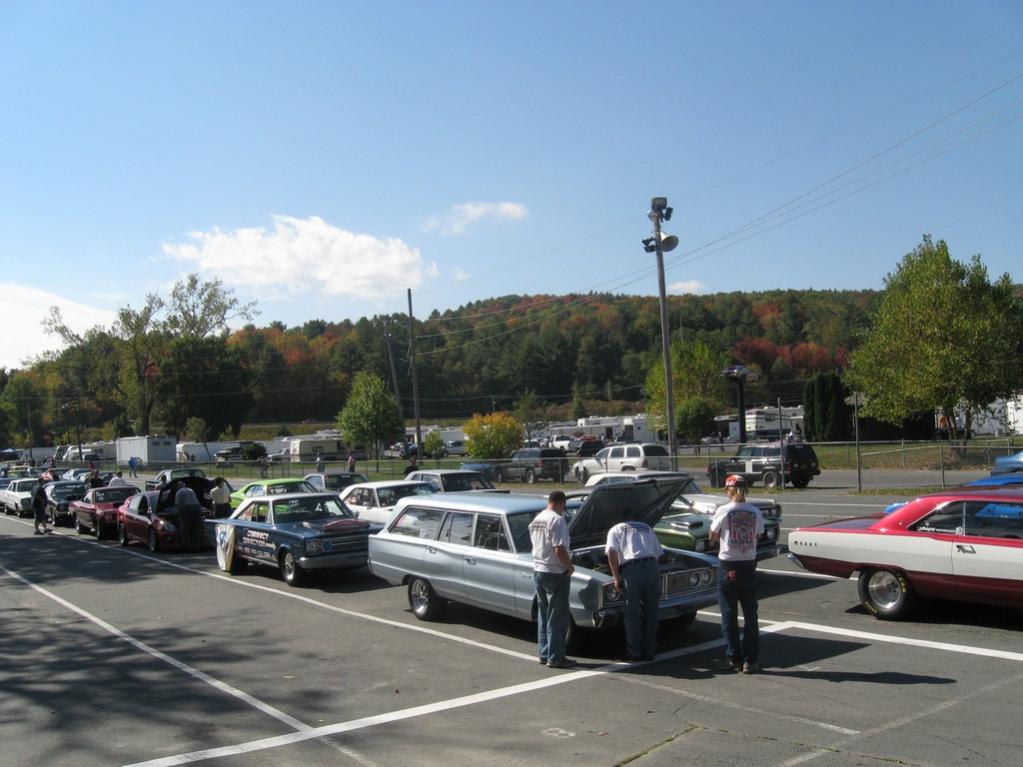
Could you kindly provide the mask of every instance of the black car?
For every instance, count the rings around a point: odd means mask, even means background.
[[[70,508],[71,503],[82,499],[85,495],[89,488],[85,483],[72,481],[56,481],[44,485],[44,492],[46,497],[45,506],[46,515],[54,526],[64,523],[70,526],[74,522],[76,515],[75,511]]]
[[[577,454],[579,458],[591,457],[605,447],[604,442],[598,439],[593,439],[591,440],[584,440],[579,443]]]
[[[768,488],[780,487],[783,481],[799,488],[805,488],[813,477],[820,474],[818,458],[812,446],[804,444],[782,444],[776,442],[763,444],[752,444],[741,447],[736,455],[729,458],[711,461],[707,470],[709,482],[714,487],[723,487],[726,477],[732,474],[742,476],[750,485],[759,482]]]
[[[494,477],[497,482],[518,480],[528,483],[533,483],[539,479],[550,479],[556,482],[562,482],[569,471],[567,454],[561,448],[523,448],[513,453],[509,459],[494,466]]]

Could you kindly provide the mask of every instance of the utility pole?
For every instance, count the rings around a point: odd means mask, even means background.
[[[404,423],[404,418],[401,400],[401,396],[392,347],[392,343],[393,337],[390,330],[390,318],[384,318],[384,336],[386,344],[393,387],[397,405],[397,410],[400,422]]]
[[[408,301],[409,351],[413,389],[413,406],[414,412],[417,455],[421,458],[422,445],[419,396],[415,353],[415,336],[413,320],[412,295],[411,289],[407,289]]]
[[[677,470],[677,461],[678,447],[676,439],[672,374],[670,354],[670,330],[667,305],[663,255],[665,250],[671,251],[678,243],[677,237],[670,237],[668,242],[662,244],[661,222],[671,220],[672,208],[668,207],[666,197],[653,197],[651,203],[651,209],[648,215],[653,224],[653,237],[642,242],[647,252],[653,250],[656,254],[657,264],[662,348],[666,401],[665,406],[669,448],[673,470]]]

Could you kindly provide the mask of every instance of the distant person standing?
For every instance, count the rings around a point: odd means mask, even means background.
[[[114,475],[109,482],[108,486],[112,487],[125,486],[129,486],[129,483],[123,478],[121,470],[117,470]]]
[[[410,456],[410,463],[405,467],[403,472],[403,476],[408,476],[409,474],[418,470],[417,458],[418,457],[414,454]]]
[[[756,564],[757,542],[764,529],[762,513],[757,507],[746,502],[746,482],[740,475],[729,475],[724,482],[730,502],[717,510],[711,523],[710,541],[719,543],[719,602],[728,663],[733,670],[751,674],[759,671],[759,641],[758,608],[756,593]],[[740,604],[744,619],[744,629],[740,646],[738,622],[738,608]]]
[[[202,521],[200,504],[194,491],[182,482],[178,481],[175,486],[175,505],[178,511],[180,520],[180,533],[182,548],[193,553],[199,550],[201,541],[201,529]]]
[[[574,571],[570,553],[570,539],[567,525],[564,519],[566,496],[562,491],[554,491],[549,495],[546,509],[538,514],[528,526],[532,547],[534,578],[537,600],[538,646],[539,661],[551,668],[572,668],[576,663],[566,657],[566,639],[570,619],[569,606],[569,594],[571,575]]]
[[[316,469],[317,473],[324,473],[325,469],[325,464],[321,453],[317,451],[316,456]]]
[[[347,461],[347,471],[353,474],[356,470],[356,459],[353,453],[349,450]]]
[[[34,534],[39,535],[51,532],[49,527],[45,509],[46,501],[46,497],[42,482],[38,482],[34,485],[31,501],[34,518]],[[38,529],[41,523],[43,526],[43,530]]]
[[[616,524],[608,532],[605,549],[615,586],[619,591],[624,593],[626,605],[625,622],[628,661],[654,660],[657,645],[656,636],[660,599],[660,572],[658,562],[663,549],[652,528],[643,522],[629,521]]]
[[[137,459],[133,456],[128,459],[128,464],[129,476],[137,478]]]
[[[225,518],[231,515],[230,496],[230,491],[225,480],[222,476],[215,479],[215,486],[210,492],[210,497],[213,504],[216,518]]]

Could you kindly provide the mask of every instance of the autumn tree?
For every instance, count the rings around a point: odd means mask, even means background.
[[[966,430],[968,434],[972,415],[998,398],[1008,396],[1020,385],[1023,372],[1019,351],[1023,342],[1023,306],[1014,293],[1011,277],[1005,273],[992,284],[980,256],[974,256],[967,265],[952,258],[944,241],[925,236],[921,244],[904,258],[885,279],[886,290],[863,345],[852,353],[845,381],[849,388],[866,396],[861,413],[895,424],[914,413],[940,411],[949,414],[962,405],[967,413]]]
[[[522,445],[522,429],[519,423],[509,414],[502,412],[488,414],[476,414],[462,426],[466,437],[466,447],[468,456],[479,459],[493,459],[505,457]]]

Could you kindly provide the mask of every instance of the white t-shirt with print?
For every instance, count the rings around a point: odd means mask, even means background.
[[[562,546],[567,550],[571,549],[567,525],[562,515],[550,509],[545,509],[533,519],[529,526],[529,532],[532,544],[532,551],[534,563],[534,571],[552,573],[565,573],[566,569],[556,555],[554,550],[555,546]]]
[[[747,561],[756,559],[758,538],[765,531],[762,512],[753,504],[732,502],[724,505],[717,510],[711,523],[711,531],[720,534],[720,546],[718,556],[721,561]]]

